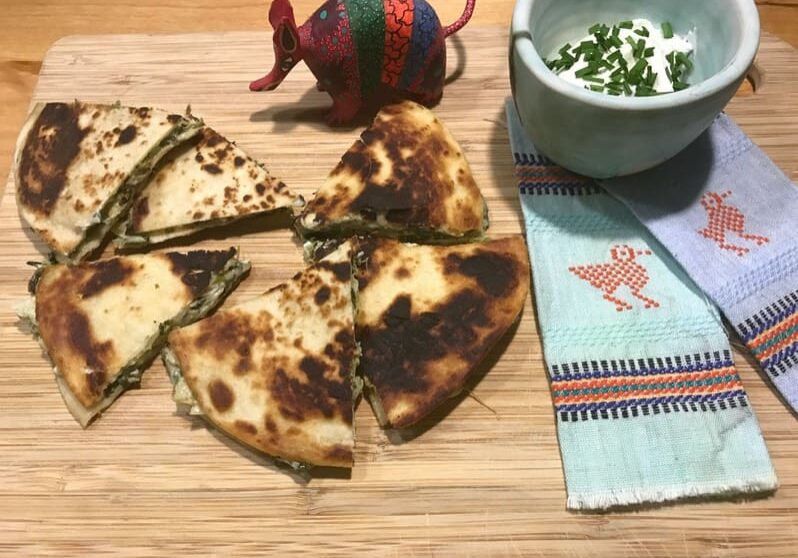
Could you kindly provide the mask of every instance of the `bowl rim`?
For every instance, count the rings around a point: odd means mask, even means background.
[[[560,78],[546,66],[532,41],[528,15],[537,0],[517,0],[513,13],[510,32],[511,49],[517,51],[521,63],[549,88],[566,97],[594,106],[617,110],[655,110],[687,105],[697,100],[714,95],[740,79],[748,70],[753,62],[759,46],[760,34],[759,15],[754,0],[733,0],[741,14],[743,21],[753,22],[743,26],[743,35],[730,63],[718,72],[698,84],[679,91],[656,96],[644,97],[613,96],[587,90]],[[514,60],[511,55],[511,67]]]

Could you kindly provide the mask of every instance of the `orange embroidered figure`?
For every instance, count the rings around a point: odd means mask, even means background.
[[[615,245],[610,250],[612,262],[608,263],[568,267],[569,271],[604,293],[603,298],[615,304],[617,311],[631,310],[633,305],[614,295],[621,286],[627,287],[631,295],[643,302],[645,308],[652,308],[660,306],[658,302],[644,295],[641,291],[648,283],[650,279],[645,267],[636,261],[637,256],[653,254],[650,250],[636,250],[627,245]]]
[[[752,234],[745,232],[745,215],[738,209],[723,201],[732,194],[731,190],[720,193],[708,192],[703,195],[700,202],[706,211],[708,218],[708,225],[698,231],[701,235],[713,241],[722,249],[735,252],[740,257],[751,251],[749,247],[735,245],[727,242],[727,233],[734,233],[739,238],[755,242],[759,246],[769,242],[769,238],[764,236]]]

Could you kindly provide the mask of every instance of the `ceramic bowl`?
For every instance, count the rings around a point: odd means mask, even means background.
[[[512,20],[510,43],[510,71],[514,100],[522,122],[531,140],[553,161],[577,173],[599,178],[631,174],[654,166],[675,155],[701,134],[734,95],[754,59],[759,44],[759,17],[753,0],[517,0]],[[649,97],[616,97],[588,90],[563,80],[546,67],[544,58],[552,56],[565,44],[586,35],[588,28],[599,21],[609,25],[636,18],[646,18],[656,25],[668,20],[676,33],[683,36],[693,30],[693,70],[688,78],[691,87],[681,91]]]

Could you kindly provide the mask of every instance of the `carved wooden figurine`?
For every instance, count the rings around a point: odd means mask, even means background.
[[[365,101],[388,101],[398,97],[411,99],[428,106],[436,104],[442,96],[445,76],[446,51],[444,39],[461,28],[470,20],[476,0],[467,0],[464,12],[458,20],[446,27],[442,27],[435,11],[425,0],[328,0],[302,25],[297,28],[290,0],[273,0],[268,17],[274,30],[273,41],[275,53],[274,66],[270,73],[250,84],[250,90],[257,91],[275,89],[298,62],[303,60],[317,79],[318,89],[329,93],[334,103],[328,120],[331,124],[348,122],[355,116]]]

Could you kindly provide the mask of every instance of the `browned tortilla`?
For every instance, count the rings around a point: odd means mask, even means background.
[[[360,371],[373,389],[371,401],[383,426],[405,427],[416,423],[444,401],[460,392],[469,376],[518,317],[529,289],[529,267],[525,243],[521,237],[510,237],[490,242],[451,246],[427,246],[404,244],[392,240],[376,239],[362,241],[359,250],[366,263],[357,273],[359,286],[356,325],[362,352]]]
[[[298,219],[297,226],[304,236],[322,236],[341,232],[345,234],[379,232],[385,235],[403,238],[458,238],[481,236],[487,226],[484,202],[461,148],[444,126],[430,110],[409,100],[401,103],[384,107],[371,125],[345,154]]]
[[[109,206],[115,195],[137,169],[150,169],[172,144],[164,140],[175,134],[183,141],[199,130],[199,123],[158,109],[93,104],[76,101],[72,103],[40,103],[35,106],[19,136],[15,158],[16,193],[19,210],[23,218],[44,240],[56,254],[71,256],[90,231],[98,222],[124,218],[124,211],[111,216]],[[136,190],[128,192],[127,200],[136,194]]]
[[[59,373],[80,403],[87,408],[102,400],[105,389],[115,378],[121,367],[146,346],[150,337],[158,334],[159,326],[178,312],[206,289],[213,273],[219,272],[235,254],[235,250],[226,251],[152,254],[140,256],[119,257],[71,266],[60,264],[46,267],[36,287],[36,317],[42,341]]]
[[[295,275],[292,279],[271,289],[259,297],[234,307],[223,309],[208,319],[172,332],[169,337],[169,344],[196,403],[208,419],[227,434],[249,446],[284,460],[330,466],[351,467],[354,443],[352,390],[350,378],[356,359],[351,281],[350,245],[346,244],[320,262]]]

